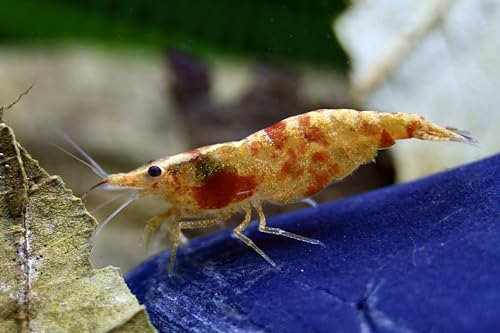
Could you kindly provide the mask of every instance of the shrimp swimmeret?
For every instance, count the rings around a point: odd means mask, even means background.
[[[439,141],[476,142],[466,132],[453,128],[443,128],[417,115],[400,113],[387,113],[368,111],[322,109],[291,117],[250,135],[242,140],[212,145],[153,161],[131,172],[108,175],[93,161],[88,157],[90,165],[103,179],[91,189],[104,185],[121,188],[132,189],[132,194],[101,226],[139,196],[150,194],[162,195],[173,206],[149,221],[145,229],[146,243],[152,234],[162,223],[166,224],[169,238],[172,243],[169,271],[173,269],[177,248],[182,238],[182,230],[201,228],[221,223],[241,210],[245,215],[244,219],[233,231],[234,235],[253,249],[272,265],[276,265],[254,242],[242,233],[251,222],[252,208],[256,209],[259,219],[259,231],[288,237],[313,244],[323,244],[317,240],[267,226],[262,204],[266,201],[278,204],[290,203],[306,199],[322,190],[328,185],[349,175],[359,166],[374,160],[377,150],[390,147],[399,139],[415,138],[423,140]]]

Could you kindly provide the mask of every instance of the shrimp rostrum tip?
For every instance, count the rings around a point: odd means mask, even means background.
[[[366,111],[322,109],[291,117],[250,135],[242,140],[206,146],[184,153],[155,160],[130,172],[114,174],[105,177],[99,184],[135,190],[134,194],[126,203],[133,201],[138,195],[155,194],[163,197],[173,206],[149,221],[145,229],[146,243],[152,233],[162,224],[166,224],[168,236],[172,244],[169,270],[172,271],[178,246],[183,238],[182,233],[184,229],[202,228],[221,223],[239,211],[244,213],[244,219],[233,231],[234,235],[253,249],[272,265],[277,266],[251,239],[244,235],[244,231],[250,223],[253,209],[257,212],[260,232],[284,236],[312,244],[322,244],[320,241],[268,226],[262,207],[263,202],[283,204],[299,201],[314,195],[333,182],[348,176],[359,166],[374,160],[378,150],[392,146],[396,140],[414,138],[423,140],[440,141],[475,142],[467,133],[453,128],[444,128],[413,114]]]

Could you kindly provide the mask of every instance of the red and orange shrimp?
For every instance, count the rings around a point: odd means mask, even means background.
[[[162,214],[150,220],[145,229],[145,241],[162,223],[166,223],[169,237],[172,243],[169,271],[173,269],[177,249],[184,229],[202,228],[221,223],[237,212],[244,212],[245,218],[233,231],[234,235],[253,249],[272,265],[276,265],[251,239],[244,235],[244,231],[251,222],[252,208],[257,212],[259,219],[259,231],[284,236],[312,244],[322,244],[320,241],[268,226],[262,207],[263,202],[283,204],[299,201],[314,195],[331,183],[349,175],[359,166],[374,160],[378,150],[392,146],[396,140],[411,138],[435,141],[454,141],[470,143],[475,141],[465,133],[453,128],[444,128],[432,123],[417,115],[400,113],[387,113],[342,109],[338,110],[322,109],[291,117],[250,135],[242,140],[212,145],[153,161],[131,172],[108,175],[94,163],[90,162],[103,178],[94,188],[104,184],[115,187],[133,189],[133,194],[112,216],[140,195],[156,194],[164,197],[172,206]]]

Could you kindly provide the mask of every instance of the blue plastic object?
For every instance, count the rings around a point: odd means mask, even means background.
[[[169,253],[165,252],[145,262],[127,275],[127,284],[147,309],[154,324],[161,332],[468,332],[500,332],[500,155],[414,182],[390,187],[270,219],[268,224],[321,240],[327,247],[316,246],[277,236],[258,233],[255,222],[246,234],[282,267],[280,271],[273,268],[252,250],[230,235],[229,231],[193,241],[188,248],[181,249],[176,264],[176,276],[168,277],[167,270]]]

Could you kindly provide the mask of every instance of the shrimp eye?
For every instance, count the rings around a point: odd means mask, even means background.
[[[148,172],[149,176],[154,177],[160,176],[162,172],[161,168],[157,166],[151,166],[150,168],[149,166]]]

